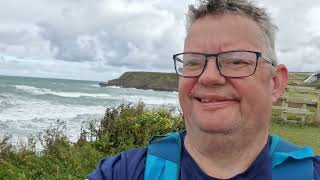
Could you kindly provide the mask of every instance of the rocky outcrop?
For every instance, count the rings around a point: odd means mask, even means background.
[[[98,84],[101,86],[118,86],[128,88],[147,89],[151,89],[161,91],[177,91],[178,83],[178,77],[175,73],[171,73],[149,72],[126,72],[117,79],[111,80],[107,82],[102,82]]]

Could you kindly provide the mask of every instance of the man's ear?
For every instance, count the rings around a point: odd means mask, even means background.
[[[273,76],[271,80],[272,82],[272,101],[274,104],[283,93],[288,83],[288,71],[286,66],[282,64],[280,64],[276,66],[274,72],[273,71]]]

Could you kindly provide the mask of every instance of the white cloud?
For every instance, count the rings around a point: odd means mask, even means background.
[[[308,11],[306,15],[307,17],[308,22],[308,26],[306,30],[315,36],[320,36],[320,23],[319,19],[320,15],[320,4],[319,6],[313,7]]]
[[[30,76],[37,77],[58,78],[75,79],[84,80],[88,80],[103,81],[116,78],[120,76],[124,72],[130,70],[125,68],[116,68],[106,65],[101,62],[97,61],[83,62],[74,62],[64,61],[53,59],[23,59],[10,56],[5,56],[1,55],[0,58],[0,74],[15,76]]]
[[[182,51],[183,46],[185,15],[187,5],[194,0],[173,3],[171,0],[94,0],[90,1],[84,0],[31,0],[27,1],[11,0],[2,0],[0,5],[0,53],[20,57],[18,62],[14,61],[4,64],[0,60],[0,67],[6,66],[6,70],[1,69],[0,73],[21,75],[42,76],[52,76],[93,79],[110,79],[111,74],[119,74],[128,70],[173,71],[171,54]],[[264,0],[258,2],[270,11],[280,30],[277,36],[277,49],[280,61],[287,64],[290,71],[310,71],[317,70],[320,48],[320,12],[320,2],[316,0],[305,1],[301,0]],[[82,75],[81,71],[86,71],[86,77]]]

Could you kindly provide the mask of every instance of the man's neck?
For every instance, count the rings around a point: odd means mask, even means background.
[[[267,142],[268,136],[268,132],[264,133],[257,134],[253,136],[229,135],[216,134],[214,135],[204,135],[201,137],[196,137],[191,134],[187,133],[184,142],[185,147],[189,153],[199,166],[207,175],[218,178],[223,179],[227,179],[235,176],[247,170],[252,163],[262,151]]]

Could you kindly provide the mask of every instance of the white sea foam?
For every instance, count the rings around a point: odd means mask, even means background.
[[[93,116],[96,117],[102,117],[105,111],[105,107],[101,106],[87,106],[81,105],[77,106],[71,105],[66,105],[52,104],[49,102],[38,100],[30,100],[26,101],[20,101],[18,105],[8,109],[5,111],[0,113],[0,122],[1,122],[7,125],[7,128],[2,128],[1,134],[5,133],[12,134],[15,136],[25,137],[31,134],[36,134],[46,129],[54,122],[59,119],[63,121],[66,121],[68,129],[75,132],[79,133],[81,127],[81,123],[84,121],[93,120],[88,118],[83,117],[82,119],[78,118],[82,114],[87,117]],[[68,131],[67,135],[74,138],[74,134],[72,134]],[[72,119],[79,119],[77,121]]]
[[[100,88],[101,87],[97,84],[93,84],[89,85],[92,87],[96,87]]]
[[[1,94],[2,97],[4,97],[4,99],[0,99],[0,107],[5,108],[8,106],[14,106],[18,104],[19,104],[20,100],[21,99],[13,99],[15,98],[11,96],[13,95]]]
[[[82,97],[91,97],[105,99],[109,99],[110,95],[106,94],[95,94],[76,92],[64,92],[52,91],[51,89],[32,87],[34,86],[26,86],[16,85],[15,87],[18,89],[22,90],[29,93],[36,95],[54,95],[64,97],[71,97],[75,98]]]
[[[123,95],[125,96],[117,97],[110,97],[110,99],[124,100],[135,103],[138,102],[144,102],[146,104],[153,105],[170,104],[178,104],[177,99],[164,97],[153,97],[149,96],[135,95]]]
[[[39,95],[47,94],[52,90],[44,88],[39,88],[31,86],[21,85],[15,85],[15,88],[19,90],[22,90],[29,93]]]
[[[108,88],[116,88],[117,89],[122,87],[116,86],[108,86]]]
[[[1,92],[0,105],[1,108],[0,113],[0,126],[1,128],[0,135],[6,133],[12,134],[15,137],[27,137],[30,133],[34,135],[46,129],[58,119],[66,122],[68,129],[67,134],[72,140],[76,140],[79,136],[81,124],[83,121],[87,121],[95,119],[100,119],[104,115],[106,107],[115,106],[118,104],[131,102],[132,103],[136,103],[140,101],[144,102],[148,106],[156,106],[164,104],[170,104],[174,106],[178,106],[177,92],[162,92],[150,90],[145,90],[130,88],[122,88],[115,86],[102,88],[98,88],[94,85],[86,82],[77,86],[78,84],[74,86],[72,92],[68,92],[63,90],[66,86],[60,89],[60,83],[56,83],[55,89],[43,88],[35,87],[33,78],[25,81],[23,84],[9,85],[15,88],[18,92],[9,90]],[[52,95],[62,97],[70,97],[75,99],[70,99],[70,104],[66,103],[66,98],[51,98],[51,96],[38,98],[38,95]],[[88,105],[87,101],[96,102]],[[48,84],[54,83],[48,79]],[[2,88],[6,90],[11,88]]]
[[[71,97],[75,98],[84,97],[91,97],[99,99],[110,99],[122,101],[127,101],[135,103],[136,102],[142,101],[147,104],[155,105],[166,104],[177,104],[177,97],[176,99],[177,94],[176,93],[172,93],[168,94],[167,92],[158,92],[151,90],[141,90],[130,88],[126,88],[126,91],[136,91],[140,93],[137,95],[129,95],[135,93],[129,93],[117,96],[115,95],[112,96],[108,94],[95,94],[76,92],[59,92],[44,88],[39,88],[31,86],[24,86],[16,85],[16,88],[32,94],[39,95],[54,95],[64,97]],[[142,95],[143,94],[141,93],[146,94],[146,92],[154,94],[161,93],[166,94],[163,96],[159,96]],[[118,87],[112,87],[111,85],[111,88],[120,88]]]
[[[21,122],[26,121],[30,121],[36,119],[70,119],[75,117],[80,114],[103,114],[106,107],[100,106],[95,106],[75,105],[71,105],[55,104],[45,101],[28,99],[30,100],[24,101],[20,100],[17,105],[8,109],[0,114],[0,121],[5,121],[7,120]]]

